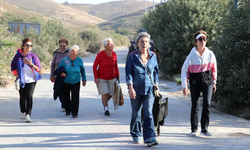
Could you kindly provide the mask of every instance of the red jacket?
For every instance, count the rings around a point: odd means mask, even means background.
[[[99,78],[104,80],[108,80],[115,79],[113,78],[119,77],[119,72],[117,62],[117,56],[115,52],[113,50],[110,58],[107,54],[106,54],[104,50],[100,52],[97,55],[93,65],[93,71],[95,79]]]

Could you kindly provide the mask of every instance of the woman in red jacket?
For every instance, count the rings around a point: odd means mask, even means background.
[[[96,86],[97,84],[97,87],[99,95],[102,95],[102,101],[104,106],[105,114],[106,116],[110,116],[108,105],[108,102],[111,98],[114,93],[115,87],[115,81],[118,80],[119,80],[119,72],[117,62],[117,56],[115,52],[113,50],[113,43],[111,38],[107,38],[103,40],[103,45],[105,49],[97,54],[96,58],[93,65],[93,70]]]

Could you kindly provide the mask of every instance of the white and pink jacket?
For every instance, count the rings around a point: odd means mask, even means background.
[[[206,47],[204,52],[201,57],[199,53],[196,49],[196,47],[194,47],[186,59],[182,67],[181,72],[182,86],[183,88],[187,87],[188,79],[189,79],[190,86],[191,85],[196,86],[203,87],[216,83],[217,79],[217,64],[215,56],[213,52]]]

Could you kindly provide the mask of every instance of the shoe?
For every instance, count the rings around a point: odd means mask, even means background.
[[[140,140],[140,138],[136,137],[134,137],[133,140],[134,144],[139,144]]]
[[[189,134],[193,137],[195,137],[197,135],[197,131],[193,131]]]
[[[158,141],[156,139],[152,139],[148,141],[147,144],[148,147],[154,146],[158,145]]]
[[[78,118],[78,116],[76,115],[72,115],[73,118]]]
[[[69,116],[70,114],[70,112],[66,112],[66,116]]]
[[[28,113],[26,116],[26,123],[30,123],[31,122],[30,115]]]
[[[209,133],[206,129],[202,129],[204,130],[201,130],[200,134],[206,136],[212,136],[211,133]]]
[[[27,113],[21,113],[21,119],[26,119],[25,114]]]
[[[110,116],[109,110],[106,110],[105,113],[106,116]]]
[[[62,112],[66,112],[65,108],[62,108]]]

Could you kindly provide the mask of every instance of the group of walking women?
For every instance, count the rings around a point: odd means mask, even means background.
[[[140,32],[137,36],[135,41],[137,45],[137,49],[130,53],[127,58],[125,69],[126,74],[125,76],[131,102],[132,114],[130,125],[130,133],[134,143],[140,143],[143,135],[143,141],[148,147],[158,145],[155,132],[152,111],[154,101],[153,90],[153,84],[158,85],[158,77],[159,69],[157,61],[157,57],[154,52],[149,50],[150,46],[150,35],[146,32]],[[203,95],[203,107],[201,121],[201,134],[207,136],[212,136],[208,131],[211,99],[212,95],[216,90],[217,68],[216,59],[212,51],[205,46],[207,41],[207,33],[201,30],[195,33],[193,38],[195,47],[192,50],[184,62],[181,72],[183,90],[183,94],[186,96],[188,92],[188,78],[190,87],[192,107],[191,108],[191,135],[195,137],[198,129],[198,99],[202,91]],[[60,87],[60,91],[55,98],[59,97],[61,104],[61,108],[66,111],[66,115],[70,115],[74,118],[78,118],[80,84],[82,80],[82,85],[86,86],[86,77],[85,70],[82,59],[78,56],[79,47],[75,45],[68,49],[68,43],[67,39],[63,38],[59,40],[60,48],[54,52],[51,67],[51,71],[50,80],[57,83],[62,82],[59,86],[54,86],[54,90],[58,91]],[[16,78],[20,80],[20,87],[19,91],[20,97],[20,109],[22,116],[26,118],[26,122],[30,122],[33,94],[37,80],[42,79],[39,73],[41,66],[38,58],[35,54],[30,52],[32,48],[32,41],[27,38],[22,41],[21,49],[18,49],[16,54],[11,63],[11,69]],[[112,39],[108,38],[103,41],[105,50],[98,53],[94,62],[93,67],[94,81],[97,86],[98,92],[101,97],[104,108],[104,114],[110,117],[108,102],[114,93],[115,86],[115,82],[119,81],[119,71],[117,63],[117,56],[113,49],[113,44]],[[141,132],[141,112],[143,106],[143,134]]]

